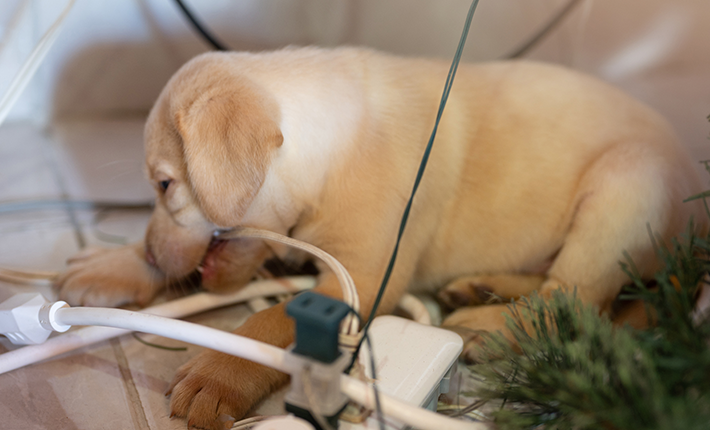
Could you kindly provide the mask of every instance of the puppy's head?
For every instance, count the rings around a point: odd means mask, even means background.
[[[148,259],[172,278],[179,278],[191,272],[218,250],[224,252],[224,246],[215,247],[212,233],[217,229],[238,226],[263,184],[270,161],[284,140],[279,127],[280,115],[277,103],[269,94],[238,71],[238,64],[227,54],[212,53],[198,57],[187,64],[175,74],[161,93],[148,118],[145,133],[147,174],[157,193],[156,206],[146,234]]]

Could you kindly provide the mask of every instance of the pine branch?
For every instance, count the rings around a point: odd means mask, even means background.
[[[576,296],[556,292],[548,302],[535,295],[511,306],[512,316],[507,323],[518,344],[516,349],[501,335],[491,335],[483,347],[484,363],[474,368],[486,381],[478,395],[487,400],[500,400],[505,406],[493,415],[500,429],[548,428],[553,429],[673,429],[685,430],[706,429],[710,420],[710,323],[706,319],[697,324],[691,315],[701,280],[710,268],[710,240],[693,236],[691,224],[685,237],[674,241],[667,247],[656,240],[655,246],[664,268],[655,275],[656,287],[648,290],[630,259],[621,265],[634,282],[624,293],[624,299],[643,299],[657,326],[644,332],[626,327],[615,327],[593,307],[583,305]]]

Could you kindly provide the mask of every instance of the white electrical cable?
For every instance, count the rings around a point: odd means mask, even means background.
[[[234,423],[230,430],[244,430],[249,429],[258,426],[256,425],[266,420],[272,419],[272,416],[268,416],[260,415],[261,416],[250,417]]]
[[[360,307],[359,296],[353,280],[349,273],[341,263],[330,254],[315,246],[299,240],[270,231],[246,227],[238,227],[234,229],[222,232],[217,237],[220,239],[232,239],[242,237],[248,237],[269,240],[277,242],[303,250],[319,258],[329,266],[336,276],[340,284],[343,291],[343,301],[351,307],[354,311],[359,313]],[[343,325],[346,334],[356,336],[359,330],[359,323],[357,317],[349,313]]]
[[[94,325],[99,327],[89,327],[58,336],[40,345],[28,346],[0,355],[0,374],[94,343],[133,331],[145,332],[183,341],[244,358],[290,374],[293,370],[286,359],[289,353],[273,346],[218,330],[182,321],[170,319],[161,316],[178,317],[208,309],[254,298],[292,292],[313,287],[316,281],[311,277],[254,282],[233,295],[217,295],[202,293],[146,309],[141,313],[115,309],[89,308],[60,308],[53,314],[55,327],[78,325]],[[247,228],[220,234],[219,238],[251,237],[272,240],[302,249],[322,259],[331,267],[341,284],[344,296],[354,309],[359,309],[359,299],[352,279],[345,268],[334,257],[312,245],[271,232]],[[478,430],[477,425],[456,420],[415,407],[379,393],[383,413],[424,430],[444,428],[455,430]],[[375,409],[373,387],[344,375],[341,379],[341,388],[348,397],[371,408]],[[413,296],[405,295],[400,305],[422,323],[430,323],[426,309],[420,301]],[[30,273],[6,270],[6,275],[32,280],[52,277],[51,273]],[[344,324],[357,332],[357,321],[354,326]]]
[[[0,267],[0,281],[3,281],[20,285],[43,286],[51,286],[55,278],[59,277],[59,272],[31,271],[21,271]]]
[[[4,121],[12,107],[34,75],[43,60],[58,37],[60,30],[65,19],[75,2],[75,0],[69,0],[69,1],[62,12],[54,23],[47,31],[40,40],[13,80],[7,92],[0,100],[0,126]]]
[[[189,322],[121,309],[80,307],[75,308],[65,307],[56,310],[53,320],[47,321],[53,326],[92,325],[119,328],[127,330],[153,334],[194,344],[242,358],[271,367],[282,372],[290,373],[286,358],[289,353],[283,349],[268,344],[220,330]]]
[[[424,325],[432,325],[432,320],[431,315],[422,301],[412,294],[404,294],[398,303],[398,307],[409,315],[415,321]]]
[[[415,428],[423,430],[488,430],[489,428],[485,423],[468,422],[447,417],[402,401],[378,391],[379,401],[383,414],[403,422]],[[376,408],[373,390],[371,385],[346,375],[341,375],[341,391],[352,400],[370,409]]]
[[[75,308],[65,307],[57,309],[55,313],[50,315],[48,324],[57,327],[76,325],[95,325],[113,327],[153,334],[186,342],[246,359],[289,374],[302,369],[294,367],[294,360],[289,359],[291,353],[283,349],[248,338],[197,324],[142,313],[110,308]],[[466,422],[443,416],[379,393],[379,397],[382,413],[423,430],[438,430],[444,428],[451,430],[482,430],[487,428],[484,424]],[[375,403],[372,386],[346,375],[340,375],[341,391],[351,399],[370,408],[375,408]]]
[[[200,293],[144,309],[140,312],[172,318],[179,318],[219,307],[246,301],[256,297],[272,296],[287,293],[294,293],[312,288],[317,283],[314,277],[293,277],[287,278],[252,282],[242,289],[234,293],[228,294],[222,294]],[[102,341],[128,333],[128,330],[104,327],[86,327],[53,337],[41,344],[35,345],[30,345],[0,354],[0,374],[4,373]]]
[[[315,277],[292,277],[252,282],[237,292],[229,294],[200,293],[144,309],[140,312],[172,318],[180,318],[219,307],[261,298],[293,293],[313,288],[316,284]],[[126,334],[127,330],[104,327],[87,327],[53,337],[42,344],[26,346],[0,355],[0,374],[4,373],[60,355],[89,345]],[[31,272],[0,268],[0,280],[28,285],[40,285],[51,284],[53,278],[57,276],[57,272]],[[431,319],[425,307],[416,297],[405,295],[401,300],[399,306],[419,323],[431,325]]]

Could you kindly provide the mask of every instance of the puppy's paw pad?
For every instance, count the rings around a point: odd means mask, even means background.
[[[258,400],[271,389],[267,377],[262,387],[258,383],[261,376],[253,363],[213,351],[207,351],[196,357],[179,369],[166,394],[170,396],[171,417],[187,418],[188,428],[211,429],[223,429],[230,422],[245,415]]]

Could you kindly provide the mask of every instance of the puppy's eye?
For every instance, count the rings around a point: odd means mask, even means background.
[[[168,188],[172,181],[173,180],[163,180],[158,183],[160,188],[163,191],[161,192],[166,192]]]

